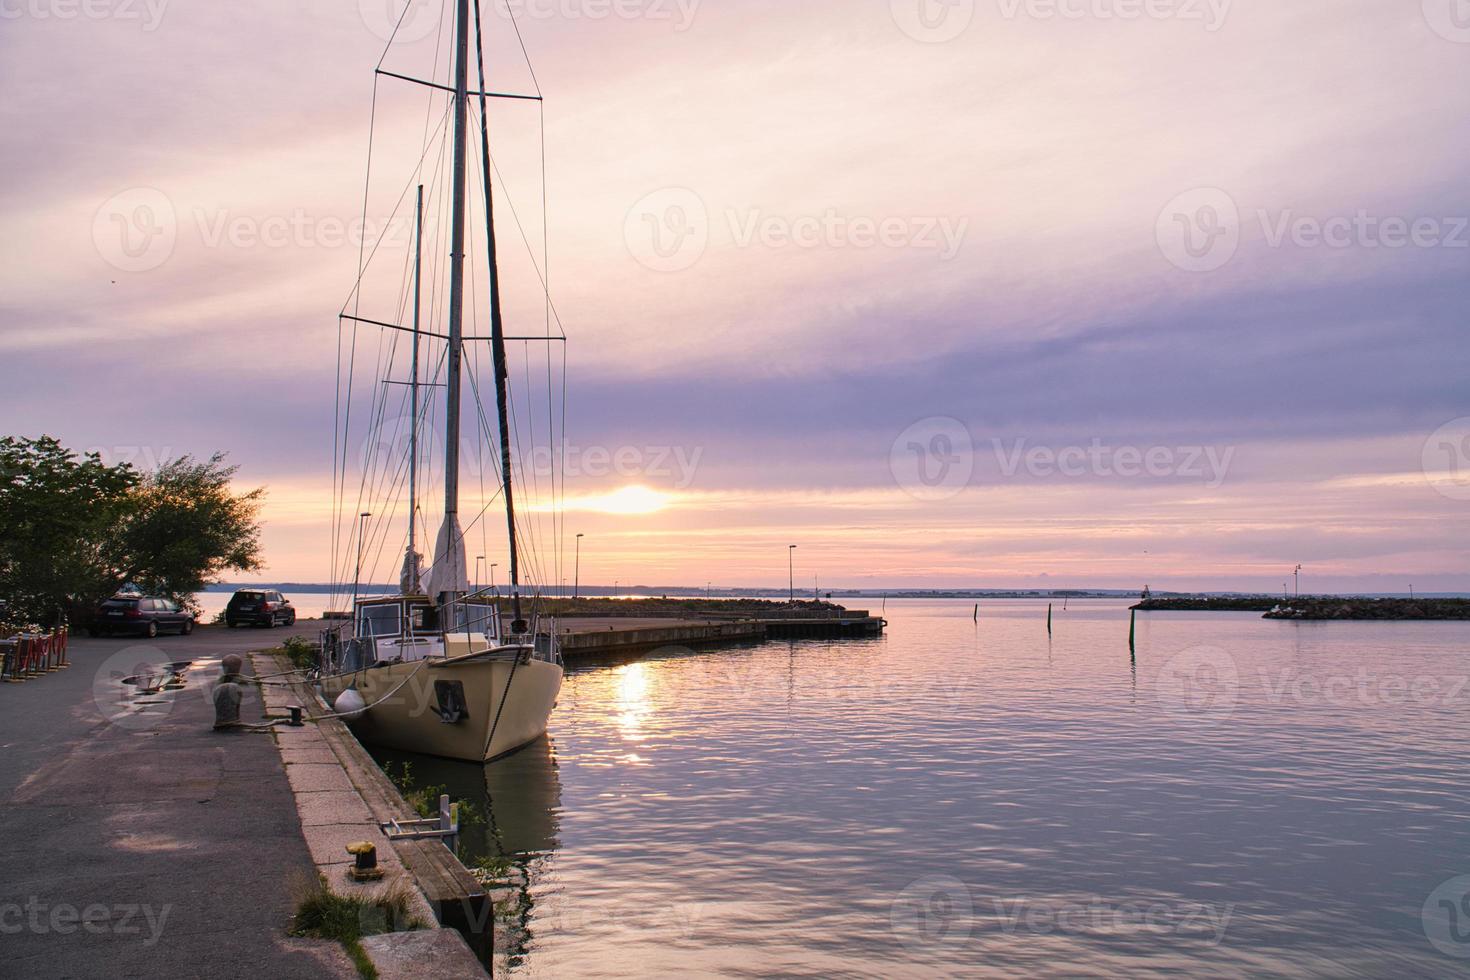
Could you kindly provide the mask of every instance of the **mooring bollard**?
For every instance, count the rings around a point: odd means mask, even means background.
[[[303,716],[303,707],[296,705],[289,705],[288,710],[290,717],[288,723],[289,727],[304,727]]]
[[[370,842],[363,841],[349,844],[345,850],[355,858],[353,867],[349,869],[349,876],[356,881],[375,881],[383,878],[384,872],[377,864],[376,847]]]

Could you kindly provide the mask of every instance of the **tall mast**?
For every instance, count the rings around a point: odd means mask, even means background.
[[[452,213],[450,267],[449,323],[446,373],[447,377],[444,537],[441,547],[448,548],[448,554],[436,555],[436,564],[442,563],[447,570],[461,567],[457,552],[464,546],[458,531],[459,462],[461,375],[463,344],[463,300],[464,296],[466,139],[468,99],[468,50],[469,0],[457,0],[452,193]]]
[[[519,588],[519,563],[513,487],[508,405],[508,371],[502,314],[494,218],[491,162],[488,138],[487,88],[484,65],[481,33],[482,25],[479,4],[476,0],[476,50],[477,58],[484,201],[486,220],[491,324],[492,354],[495,373],[502,483],[505,502],[509,559],[509,572],[513,611],[512,632],[525,632]],[[461,92],[465,88],[461,79]]]
[[[409,592],[417,594],[420,589],[418,556],[416,550],[417,475],[418,449],[420,324],[423,215],[423,184],[417,186],[415,236],[414,288],[412,352],[409,482],[409,511],[408,534]]]

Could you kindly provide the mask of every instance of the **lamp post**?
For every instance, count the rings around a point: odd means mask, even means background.
[[[794,605],[794,555],[797,545],[791,543],[788,547],[789,596],[788,599],[789,604]]]
[[[486,556],[481,555],[476,557],[475,584],[475,591],[479,593],[480,573],[481,563],[485,561]]]
[[[1300,597],[1299,574],[1303,567],[1301,564],[1297,564],[1294,570],[1295,596]]]
[[[359,530],[357,546],[357,558],[354,579],[353,599],[354,615],[355,617],[355,608],[359,593],[366,520],[372,516],[370,512],[362,512],[359,516]]]
[[[585,534],[579,532],[576,536],[576,557],[574,565],[574,587],[573,598],[579,598],[579,577],[580,555],[580,543]]]
[[[495,589],[494,580],[494,571],[497,566],[498,568],[498,563],[489,563],[489,590],[493,593]]]

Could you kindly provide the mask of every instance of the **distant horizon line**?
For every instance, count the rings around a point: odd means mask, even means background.
[[[874,598],[892,597],[975,598],[992,597],[1021,598],[1119,598],[1141,596],[1144,590],[1107,588],[879,587],[836,587],[819,589],[819,597]],[[578,598],[605,598],[637,595],[643,597],[783,597],[792,593],[788,587],[765,586],[704,588],[695,586],[603,585],[591,584],[577,588]],[[317,594],[331,594],[352,591],[329,583],[283,581],[223,582],[205,586],[201,591],[214,593],[251,588],[270,588]],[[1456,598],[1470,596],[1470,592],[1456,591],[1390,592],[1369,590],[1353,592],[1300,592],[1300,597]],[[1276,597],[1279,593],[1253,590],[1206,589],[1201,590],[1149,589],[1152,596]],[[359,593],[380,595],[397,593],[397,583],[360,583]],[[557,598],[573,598],[571,586],[544,588],[541,594]],[[813,598],[813,590],[795,589],[796,599],[803,601]]]

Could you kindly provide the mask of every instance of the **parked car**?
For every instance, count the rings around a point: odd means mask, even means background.
[[[228,627],[233,628],[239,625],[263,626],[270,628],[280,625],[295,625],[296,613],[289,600],[278,591],[257,589],[236,590],[226,607],[225,618]]]
[[[155,637],[164,632],[176,632],[183,635],[192,633],[195,623],[194,614],[168,599],[127,594],[120,594],[103,602],[96,611],[87,632],[93,636],[126,633]]]

